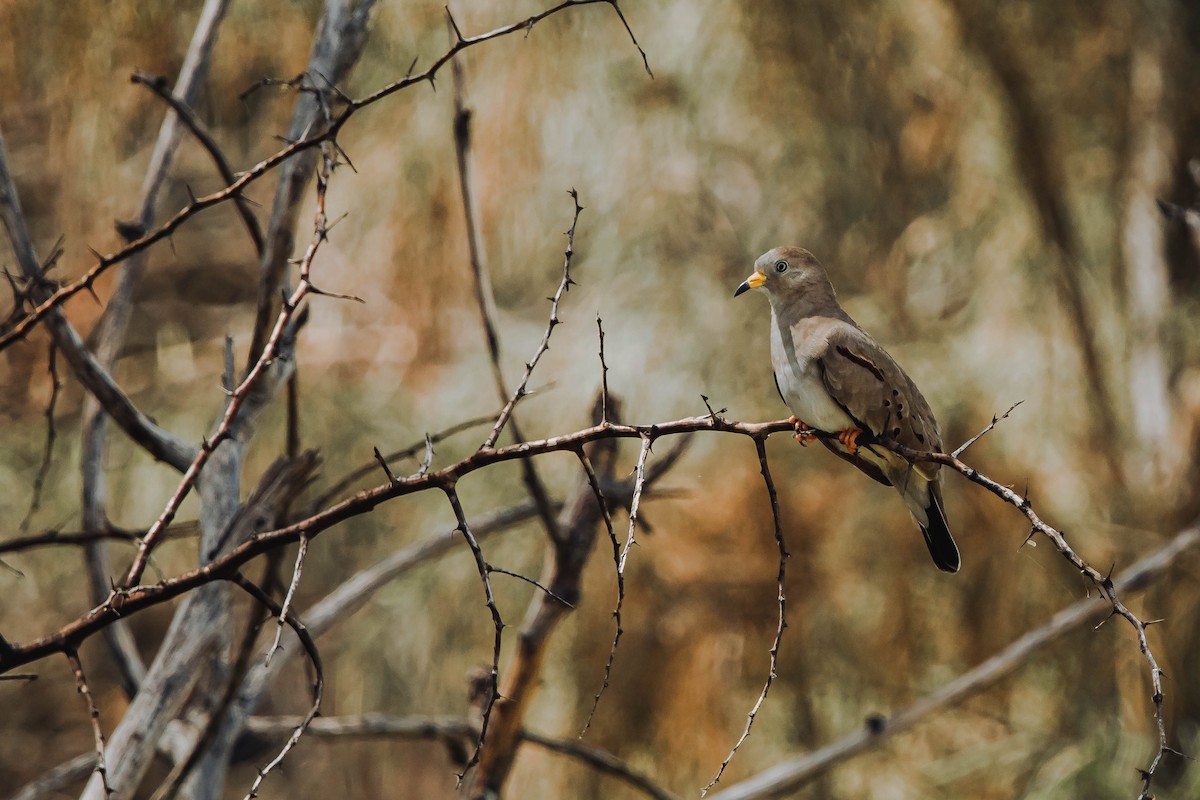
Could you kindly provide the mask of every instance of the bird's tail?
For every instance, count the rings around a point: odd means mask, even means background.
[[[959,551],[950,532],[946,521],[942,503],[940,488],[937,481],[932,481],[929,486],[929,504],[926,509],[927,525],[920,525],[927,546],[934,562],[939,569],[949,573],[956,573],[960,568],[961,564]]]

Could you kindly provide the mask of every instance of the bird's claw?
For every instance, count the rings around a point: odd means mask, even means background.
[[[789,419],[795,430],[794,437],[801,446],[807,446],[808,443],[815,441],[817,437],[812,432],[813,429],[805,423],[793,415]]]
[[[847,451],[851,455],[856,455],[858,448],[857,440],[863,431],[857,428],[849,428],[838,433],[838,441],[842,443]]]

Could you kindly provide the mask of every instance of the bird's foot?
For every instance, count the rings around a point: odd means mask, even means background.
[[[795,432],[794,437],[801,446],[805,446],[809,443],[816,440],[817,437],[812,432],[813,429],[805,423],[793,415],[789,418],[789,422],[793,425]]]
[[[838,433],[838,441],[842,443],[850,455],[856,455],[858,448],[857,439],[864,432],[860,429],[856,428],[849,428]]]

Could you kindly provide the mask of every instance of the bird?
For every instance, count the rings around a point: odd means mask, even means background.
[[[811,252],[799,247],[777,247],[757,258],[754,272],[735,289],[734,298],[752,289],[765,289],[771,308],[770,343],[776,389],[791,411],[796,439],[803,445],[818,437],[825,446],[878,482],[896,488],[919,527],[936,567],[953,574],[960,569],[960,554],[947,524],[941,488],[940,464],[929,461],[912,462],[874,441],[883,436],[915,450],[940,452],[943,446],[937,422],[923,394],[895,360],[841,308],[825,268]],[[813,430],[836,435],[836,439],[814,435]]]

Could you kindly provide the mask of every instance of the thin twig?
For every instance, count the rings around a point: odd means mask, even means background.
[[[613,613],[614,625],[614,637],[604,669],[602,684],[593,697],[593,702],[578,738],[582,738],[589,729],[604,691],[608,688],[616,652],[623,630],[621,617],[624,599],[624,576],[619,568],[620,558],[620,544],[616,534],[608,504],[593,466],[584,449],[581,447],[575,451],[580,461],[599,506],[612,548],[614,566],[617,579],[617,599]]]
[[[93,771],[99,775],[105,798],[112,796],[112,791],[109,785],[105,755],[105,739],[100,722],[100,713],[90,690],[83,668],[82,663],[74,647],[69,647],[64,651],[75,677],[77,692],[84,697],[90,720],[93,733],[96,759]]]
[[[302,622],[293,615],[285,615],[282,607],[273,599],[252,582],[239,573],[235,573],[230,580],[267,608],[273,615],[284,618],[293,629],[312,663],[315,675],[312,690],[313,699],[309,711],[296,726],[288,740],[277,755],[265,766],[261,768],[244,800],[257,797],[258,790],[266,776],[281,763],[290,751],[299,741],[319,712],[324,690],[324,680],[322,663],[316,645]]]
[[[1106,610],[1092,598],[1085,598],[1058,612],[1044,625],[1028,632],[1000,651],[930,694],[887,719],[874,718],[872,723],[842,738],[811,752],[777,764],[752,777],[709,796],[709,800],[764,800],[788,795],[834,767],[861,753],[878,748],[887,738],[914,727],[919,722],[992,686],[1031,660],[1038,651],[1096,619]],[[1136,592],[1148,586],[1152,580],[1167,571],[1185,553],[1200,547],[1200,528],[1195,523],[1161,548],[1140,560],[1114,580],[1114,590],[1124,593]]]
[[[345,492],[359,480],[370,475],[380,466],[380,462],[389,463],[400,459],[413,457],[426,449],[428,443],[436,444],[458,433],[493,422],[495,418],[494,414],[467,419],[434,434],[428,434],[421,441],[386,454],[380,454],[378,448],[374,448],[374,460],[356,468],[333,483],[309,504],[310,514],[326,506],[336,498]],[[389,467],[384,473],[391,472]],[[395,479],[393,475],[389,480]]]
[[[950,454],[956,458],[960,457],[968,448],[993,429],[999,421],[1006,419],[1015,408],[1021,404],[1024,400],[1019,400],[1014,403],[1002,414],[998,416],[994,416],[988,425],[982,430]]]
[[[509,576],[520,580],[530,584],[539,589],[547,595],[560,603],[564,606],[573,610],[577,607],[576,606],[536,580],[524,575],[488,564],[486,569],[490,573],[495,573]]]
[[[644,434],[641,438],[641,447],[635,469],[635,480],[630,511],[630,521],[628,535],[621,552],[617,565],[617,570],[620,575],[624,575],[628,558],[631,550],[636,544],[635,534],[641,497],[645,479],[645,468],[647,457],[653,443],[653,436]]]
[[[476,566],[482,582],[487,606],[492,618],[494,629],[493,651],[488,694],[483,708],[479,736],[471,757],[458,775],[460,784],[468,771],[479,762],[480,753],[484,745],[494,706],[499,695],[499,664],[504,624],[494,597],[487,564],[477,540],[472,532],[453,483],[448,483],[442,487],[453,510],[458,526],[458,530],[469,545],[476,562]]]
[[[597,315],[596,320],[598,333],[599,349],[598,353],[601,367],[601,424],[608,422],[608,402],[609,394],[607,377],[608,375],[608,367],[606,363],[604,346],[605,338],[601,317]]]
[[[80,546],[98,540],[114,540],[135,543],[141,538],[142,530],[108,527],[100,530],[88,531],[62,532],[51,530],[38,534],[0,540],[0,553],[21,551],[50,546]],[[194,520],[173,524],[164,534],[164,538],[180,538],[194,536],[198,534],[198,525]]]
[[[53,310],[81,291],[92,291],[99,276],[114,266],[157,243],[166,240],[185,222],[200,212],[238,196],[251,184],[299,153],[336,140],[341,130],[355,113],[413,85],[431,82],[442,67],[461,51],[482,43],[516,33],[527,33],[539,22],[568,8],[603,3],[616,7],[613,0],[565,0],[557,5],[524,19],[479,35],[458,40],[421,73],[410,72],[404,78],[390,83],[362,98],[352,101],[321,130],[312,131],[242,173],[235,182],[220,190],[195,199],[160,226],[110,254],[97,256],[96,261],[77,279],[60,287],[42,301],[15,325],[0,335],[0,351],[24,337]]]
[[[269,666],[272,656],[279,650],[284,626],[290,622],[288,617],[292,602],[300,581],[309,541],[308,537],[301,537],[298,551],[296,557],[290,583],[284,600],[277,616],[277,627],[274,640],[266,655],[264,663]]]
[[[209,155],[222,179],[228,185],[235,184],[237,178],[216,141],[198,118],[188,103],[171,91],[166,81],[160,76],[136,72],[131,77],[131,82],[148,88],[174,110],[178,118],[197,140]],[[233,197],[238,213],[252,240],[257,254],[261,257],[265,248],[263,232],[260,225],[252,210],[250,201],[239,193]]]
[[[574,204],[574,213],[571,226],[566,233],[567,244],[564,256],[563,275],[557,290],[551,300],[551,310],[546,330],[533,356],[525,365],[524,373],[516,389],[498,416],[491,432],[482,446],[483,450],[494,448],[505,425],[511,416],[517,402],[525,396],[529,378],[541,357],[549,347],[549,341],[555,327],[562,323],[558,316],[559,304],[562,297],[575,282],[571,277],[570,271],[574,250],[574,237],[577,223],[583,208],[579,203],[577,192],[573,188],[569,192]]]
[[[747,716],[743,731],[714,776],[701,792],[702,798],[719,782],[725,770],[749,734],[755,719],[777,675],[778,656],[783,633],[787,626],[785,583],[786,566],[789,555],[783,535],[777,494],[769,468],[765,445],[765,436],[754,439],[761,473],[768,495],[772,513],[774,533],[779,552],[779,560],[777,578],[778,621],[774,639],[770,651],[770,661],[768,675],[757,699]]]

